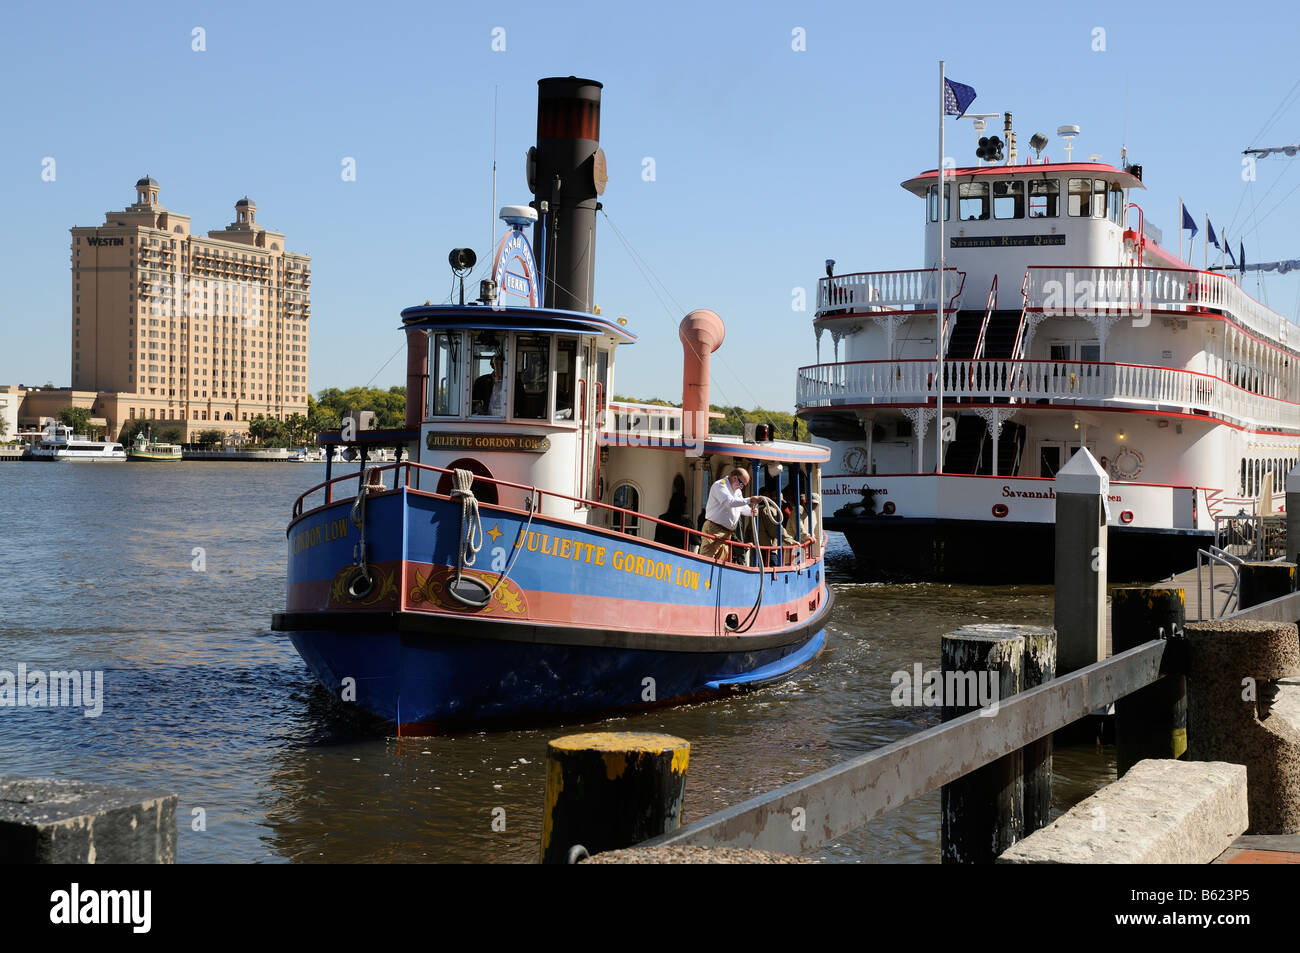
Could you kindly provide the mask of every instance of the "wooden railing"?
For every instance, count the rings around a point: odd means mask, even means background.
[[[1171,412],[1207,414],[1249,426],[1294,431],[1300,429],[1300,404],[1256,394],[1214,377],[1195,372],[1146,365],[1086,362],[986,360],[944,362],[944,398],[1005,399],[1011,403],[1104,403]],[[831,363],[803,367],[798,370],[796,402],[799,410],[848,404],[924,404],[935,397],[934,360],[908,360]]]

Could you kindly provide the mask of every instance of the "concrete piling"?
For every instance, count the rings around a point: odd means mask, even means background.
[[[1188,686],[1188,759],[1199,761],[1223,761],[1245,765],[1247,772],[1250,834],[1285,834],[1300,831],[1300,682],[1282,680],[1300,674],[1300,640],[1295,623],[1226,619],[1188,625],[1187,634],[1189,653]]]
[[[1109,477],[1088,450],[1081,449],[1058,471],[1055,482],[1056,506],[1055,525],[1055,626],[1058,640],[1057,657],[1057,674],[1066,674],[1105,658],[1105,617],[1107,586],[1108,509]]]
[[[144,864],[176,862],[176,794],[74,780],[0,776],[0,863],[45,864]]]
[[[679,827],[690,747],[686,740],[665,734],[622,732],[598,732],[566,736],[549,742],[547,752],[545,804],[541,851],[542,864],[572,863],[571,853],[580,846],[584,855],[626,848]]]
[[[992,863],[1000,853],[1025,836],[1024,752],[1022,748],[941,787],[941,857],[943,863]],[[941,669],[944,684],[942,720],[946,722],[982,707],[994,712],[997,701],[1020,692],[1024,686],[1025,638],[1017,626],[971,625],[942,636]]]
[[[1152,640],[1162,639],[1167,642],[1164,668],[1172,670],[1158,682],[1116,701],[1116,720],[1117,773],[1120,778],[1137,763],[1146,759],[1172,759],[1181,757],[1187,749],[1185,658],[1185,591],[1180,588],[1123,587],[1112,590],[1112,649],[1117,654]]]

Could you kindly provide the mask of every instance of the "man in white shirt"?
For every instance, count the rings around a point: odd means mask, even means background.
[[[700,554],[707,558],[715,558],[727,552],[727,544],[745,508],[757,506],[758,497],[745,497],[744,490],[749,482],[749,473],[741,468],[734,468],[722,479],[715,482],[710,489],[705,512],[706,519],[701,529],[705,536],[701,542]]]

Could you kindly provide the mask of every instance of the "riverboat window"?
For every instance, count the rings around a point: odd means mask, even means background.
[[[596,411],[603,411],[609,398],[609,352],[604,348],[598,348],[596,361],[597,396]]]
[[[505,359],[506,351],[504,341],[490,332],[480,332],[474,335],[471,350],[471,371],[473,378],[471,398],[471,415],[478,416],[505,417],[508,378]]]
[[[461,379],[460,353],[461,349],[461,332],[440,331],[433,335],[430,351],[429,384],[430,416],[456,416],[460,414]]]
[[[1049,179],[1045,180],[1033,180],[1029,182],[1029,217],[1044,217],[1053,218],[1059,216],[1059,180]]]
[[[1098,179],[1093,181],[1092,208],[1092,217],[1097,218],[1105,218],[1107,214],[1107,184],[1105,180]]]
[[[545,419],[548,415],[550,335],[525,336],[520,335],[516,344],[516,376],[514,382],[514,417],[527,419]]]
[[[938,222],[938,185],[929,186],[927,202],[929,222]],[[950,220],[951,215],[951,186],[944,185],[944,221]]]
[[[969,182],[959,184],[959,211],[960,219],[964,221],[977,220],[985,220],[990,217],[989,200],[989,185],[987,181]]]
[[[613,505],[623,510],[628,510],[633,512],[626,513],[616,511],[612,513],[613,523],[613,528],[618,531],[632,535],[639,535],[639,494],[637,490],[632,484],[624,483],[615,488],[612,500]]]
[[[1112,185],[1108,191],[1109,203],[1109,218],[1118,225],[1122,225],[1124,205],[1124,193],[1122,189]]]
[[[1092,180],[1070,178],[1068,182],[1068,198],[1067,203],[1068,215],[1072,217],[1089,217],[1091,213]]]
[[[1023,180],[995,181],[993,189],[994,218],[999,219],[1019,219],[1025,217],[1025,184]]]
[[[557,420],[573,420],[575,413],[575,392],[577,372],[577,355],[578,343],[576,338],[561,338],[557,340],[556,359],[556,404],[555,415]]]

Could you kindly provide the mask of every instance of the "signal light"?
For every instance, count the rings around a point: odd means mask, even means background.
[[[990,137],[981,137],[976,152],[977,157],[982,160],[991,162],[1003,160],[1004,156],[1003,150],[1004,144],[1000,138],[996,136]]]

